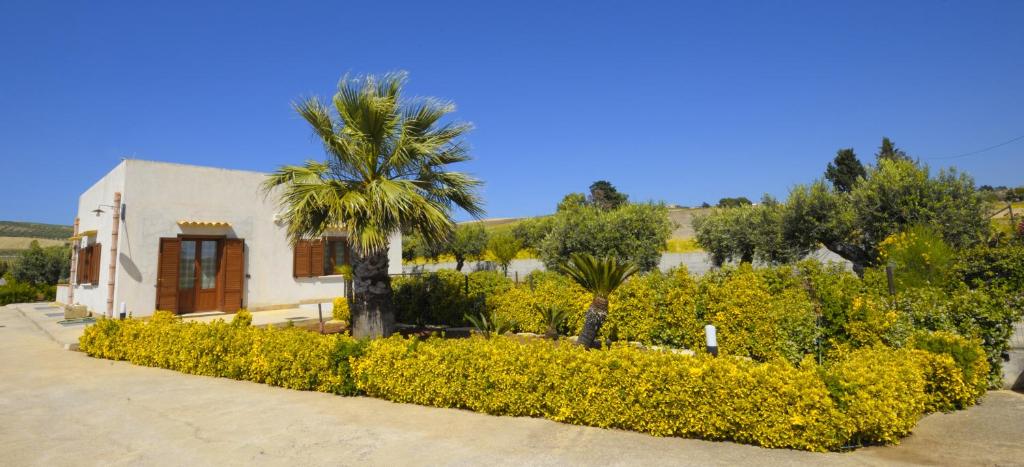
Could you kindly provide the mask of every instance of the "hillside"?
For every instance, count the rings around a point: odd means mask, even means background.
[[[21,237],[65,240],[71,236],[73,230],[71,226],[51,224],[36,223],[9,221],[0,221],[0,237]]]

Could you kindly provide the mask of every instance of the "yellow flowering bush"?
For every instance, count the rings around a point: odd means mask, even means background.
[[[703,330],[696,313],[696,301],[697,283],[684,266],[666,273],[656,271],[630,278],[611,295],[609,313],[604,332],[616,339],[689,348],[699,347]]]
[[[765,278],[747,264],[737,268],[704,277],[700,284],[698,309],[702,321],[717,326],[719,351],[726,354],[745,356],[761,360],[783,357],[793,362],[799,362],[804,355],[814,350],[814,340],[817,334],[815,308],[804,290],[796,288],[783,288],[777,293],[772,293]]]
[[[918,333],[911,338],[909,347],[922,350],[931,358],[923,363],[928,371],[928,391],[932,396],[929,405],[929,411],[948,411],[965,408],[974,404],[983,396],[988,386],[989,364],[986,357],[986,353],[979,341],[973,341],[953,333],[940,331]]]
[[[895,277],[901,288],[907,288],[931,285],[941,285],[945,283],[947,273],[955,255],[954,251],[943,239],[942,235],[932,227],[917,225],[887,237],[878,245],[880,264],[892,263],[895,267]]]
[[[588,350],[567,342],[503,337],[456,339],[406,339],[398,336],[366,342],[339,335],[322,335],[298,329],[253,328],[237,317],[235,322],[183,323],[169,312],[157,312],[150,320],[101,320],[86,328],[79,345],[87,355],[196,374],[238,379],[295,389],[344,394],[363,394],[399,402],[467,409],[497,415],[542,417],[565,423],[632,430],[659,436],[692,437],[816,451],[836,449],[853,444],[894,443],[909,432],[925,412],[966,407],[983,395],[988,370],[985,353],[978,343],[950,333],[923,333],[915,335],[907,349],[880,346],[856,349],[838,347],[829,362],[819,366],[809,356],[796,364],[778,357],[761,362],[733,356],[685,355],[637,348],[621,342],[603,350]],[[687,280],[663,275],[660,280]]]
[[[847,423],[813,366],[795,366],[783,361],[760,363],[734,358],[693,357],[637,349],[623,344],[601,351],[589,351],[571,344],[540,340],[522,341],[510,338],[430,339],[423,341],[394,337],[371,342],[363,355],[352,363],[358,388],[370,396],[439,407],[457,407],[497,415],[542,417],[566,423],[633,430],[660,436],[676,436],[735,441],[766,446],[821,451],[840,447],[847,438]]]
[[[332,319],[339,321],[349,322],[351,317],[348,300],[344,297],[336,297],[332,303]]]
[[[158,312],[148,321],[133,319],[119,320],[101,319],[86,329],[80,339],[80,349],[90,356],[131,362],[140,365],[165,368],[187,373],[244,380],[296,389],[353,395],[355,387],[351,378],[349,358],[360,353],[364,343],[345,336],[335,335],[322,335],[298,329],[255,328],[250,326],[239,326],[219,320],[209,323],[181,322],[169,312]]]
[[[928,398],[925,391],[925,376],[919,360],[912,350],[897,350],[881,347],[857,349],[830,363],[823,371],[823,377],[840,409],[848,418],[851,441],[855,444],[897,443],[900,438],[908,434],[925,411]]]
[[[568,312],[566,325],[570,333],[577,334],[582,326],[584,314],[593,297],[581,287],[566,276],[551,272],[534,272],[529,275],[524,282],[499,293],[487,297],[487,306],[499,317],[516,324],[516,329],[521,332],[544,333],[548,327],[541,317],[540,307],[560,307]]]

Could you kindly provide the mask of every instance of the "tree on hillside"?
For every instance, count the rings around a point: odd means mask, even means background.
[[[12,271],[13,279],[18,282],[28,283],[34,285],[53,285],[62,279],[67,279],[69,275],[70,263],[70,246],[55,246],[44,248],[40,247],[38,241],[33,240],[30,244],[29,249],[20,253],[20,257],[14,264]]]
[[[628,195],[619,192],[610,182],[603,180],[598,180],[589,186],[590,194],[588,199],[589,203],[603,210],[610,210],[615,209],[625,204],[628,199]]]
[[[876,157],[876,161],[887,160],[898,160],[911,161],[911,158],[902,150],[896,147],[894,143],[887,137],[883,137],[878,151],[875,155]]]
[[[663,204],[629,203],[617,209],[605,211],[593,206],[587,206],[577,209],[561,211],[552,216],[550,231],[544,238],[539,249],[539,255],[548,269],[556,269],[574,253],[586,253],[600,257],[610,256],[618,258],[622,262],[629,262],[646,271],[657,267],[663,250],[674,227],[668,216],[667,208]]]
[[[587,197],[582,193],[574,193],[566,194],[556,207],[556,212],[575,209],[583,207],[587,205]]]
[[[828,164],[825,174],[825,178],[830,181],[835,189],[840,192],[850,192],[855,185],[857,180],[866,176],[866,170],[863,164],[859,161],[852,148],[847,148],[838,150],[833,161]]]
[[[477,223],[459,225],[451,235],[443,248],[443,252],[451,254],[456,259],[456,270],[461,271],[467,259],[473,260],[478,259],[482,256],[487,246],[488,240],[488,234],[482,225]]]
[[[503,273],[507,276],[509,267],[521,248],[520,242],[511,233],[501,233],[491,236],[488,242],[488,249],[495,259],[495,261],[502,269]]]
[[[734,198],[732,197],[721,198],[718,202],[717,207],[722,208],[729,208],[752,205],[752,202],[748,198],[742,196]]]
[[[877,166],[868,170],[867,176],[847,194],[830,188],[820,181],[807,186],[798,186],[791,192],[782,217],[784,239],[796,248],[809,249],[819,243],[852,263],[859,274],[865,267],[877,264],[879,243],[890,235],[917,224],[933,226],[942,232],[945,241],[956,247],[970,246],[986,238],[989,227],[986,204],[974,187],[973,179],[952,169],[940,171],[935,177],[930,176],[928,167],[904,159],[881,159]]]
[[[784,207],[770,195],[765,195],[758,206],[745,205],[731,208],[717,208],[706,214],[696,216],[693,220],[697,244],[708,253],[713,264],[718,267],[722,266],[725,262],[734,261],[750,263],[756,260],[771,264],[785,263],[797,259],[807,253],[791,247],[783,240],[781,219]]]
[[[797,259],[822,246],[851,262],[856,272],[861,273],[866,267],[876,265],[879,257],[879,245],[886,237],[915,225],[931,226],[942,233],[944,241],[955,247],[968,246],[988,238],[987,204],[980,193],[975,191],[972,178],[949,169],[930,177],[928,168],[911,161],[882,159],[877,166],[868,169],[865,177],[848,192],[842,192],[822,180],[794,188],[783,205],[766,197],[759,206],[717,210],[694,219],[697,241],[709,253],[716,264],[731,260],[745,261],[752,259],[773,263],[786,262]]]
[[[277,197],[290,241],[322,236],[330,227],[347,231],[355,253],[353,290],[355,306],[351,310],[353,336],[371,337],[391,334],[395,323],[388,266],[389,237],[396,232],[416,232],[429,242],[440,241],[449,235],[453,227],[452,210],[457,206],[476,218],[482,215],[481,201],[476,192],[479,181],[463,173],[452,171],[451,165],[469,160],[468,148],[460,139],[471,127],[461,123],[441,123],[441,119],[454,110],[453,105],[429,98],[408,100],[401,94],[407,75],[400,73],[381,77],[343,78],[332,101],[333,109],[319,98],[309,98],[294,104],[295,110],[311,126],[314,136],[322,143],[327,156],[326,161],[282,166],[269,176],[262,186],[266,194]]]

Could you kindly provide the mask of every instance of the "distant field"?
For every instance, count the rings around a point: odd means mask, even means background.
[[[9,237],[25,237],[45,239],[59,239],[64,240],[71,236],[73,231],[72,226],[49,224],[7,221],[0,221],[0,238]]]
[[[58,246],[68,242],[65,240],[61,240],[45,238],[16,237],[4,236],[0,236],[0,250],[19,250],[28,249],[32,241],[38,241],[41,247]]]

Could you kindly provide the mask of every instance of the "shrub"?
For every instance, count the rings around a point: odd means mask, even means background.
[[[234,316],[231,322],[232,325],[238,327],[244,327],[251,326],[252,322],[252,314],[246,309],[240,309]]]
[[[814,306],[804,290],[788,288],[777,294],[772,294],[767,281],[749,265],[742,265],[738,268],[727,268],[719,272],[706,275],[700,282],[698,310],[701,321],[715,325],[718,333],[719,351],[730,355],[745,356],[761,360],[782,357],[794,362],[800,361],[805,354],[813,352],[816,333]]]
[[[928,391],[933,400],[929,404],[929,411],[946,411],[965,408],[976,403],[984,394],[988,386],[988,377],[989,367],[984,350],[979,343],[952,333],[941,332],[921,332],[914,335],[910,343],[911,347],[948,360],[949,363],[932,361],[927,362],[929,366]],[[948,368],[951,363],[954,372],[950,372]]]
[[[785,447],[820,451],[839,447],[845,438],[845,417],[839,412],[813,367],[795,367],[785,362],[757,363],[739,359],[683,356],[617,345],[606,351],[587,351],[576,345],[540,340],[525,342],[507,338],[416,341],[395,337],[371,342],[364,355],[352,365],[358,387],[370,396],[440,407],[456,407],[497,415],[542,417],[566,423],[633,430],[660,436],[678,436],[722,440],[728,439],[770,447]]]
[[[69,275],[71,252],[70,246],[55,246],[43,248],[39,246],[38,241],[32,241],[29,249],[20,253],[20,259],[12,266],[12,274],[15,281],[28,283],[34,285],[53,285],[62,279],[66,279]]]
[[[557,307],[566,310],[567,316],[565,326],[570,334],[578,334],[582,325],[585,312],[593,297],[568,277],[552,272],[537,271],[530,274],[522,284],[515,285],[501,292],[488,297],[486,306],[507,321],[516,323],[516,330],[541,334],[548,329],[539,310],[544,307]]]
[[[695,348],[700,342],[703,327],[696,315],[696,282],[683,266],[668,273],[654,272],[634,276],[620,287],[611,297],[609,315],[606,325],[607,333],[617,339],[675,347]]]
[[[12,281],[0,287],[0,306],[15,303],[22,303],[40,301],[54,301],[56,286],[40,286],[36,287],[26,283]]]
[[[347,298],[343,297],[336,297],[332,303],[332,317],[334,320],[347,322],[351,319],[349,304]]]
[[[879,256],[882,263],[892,263],[895,267],[895,278],[902,289],[933,285],[941,286],[946,282],[947,272],[954,257],[954,252],[935,229],[924,225],[917,225],[889,236],[879,244]]]
[[[839,409],[847,415],[851,441],[856,444],[895,443],[902,437],[909,433],[924,412],[928,398],[925,392],[925,380],[920,363],[910,351],[889,349],[884,347],[875,347],[855,350],[834,362],[823,370],[823,377]]]
[[[359,355],[364,347],[363,342],[339,335],[322,335],[298,329],[255,328],[250,326],[236,326],[217,319],[212,323],[182,323],[170,312],[156,312],[149,321],[132,319],[120,320],[101,319],[86,328],[79,342],[81,350],[90,356],[118,360],[125,360],[138,365],[166,368],[186,373],[245,380],[289,388],[343,394],[354,394],[356,389],[350,373],[350,357]]]
[[[1009,290],[1024,291],[1024,245],[1010,245],[992,247],[985,245],[979,246],[961,251],[952,267],[952,275],[960,282],[964,283],[973,288],[988,286],[1009,288]]]
[[[494,271],[478,271],[467,275],[451,270],[441,270],[434,273],[396,278],[392,282],[397,320],[402,323],[462,326],[468,324],[463,317],[467,315],[476,315],[483,311],[487,298],[513,287],[513,282],[501,273]]]

